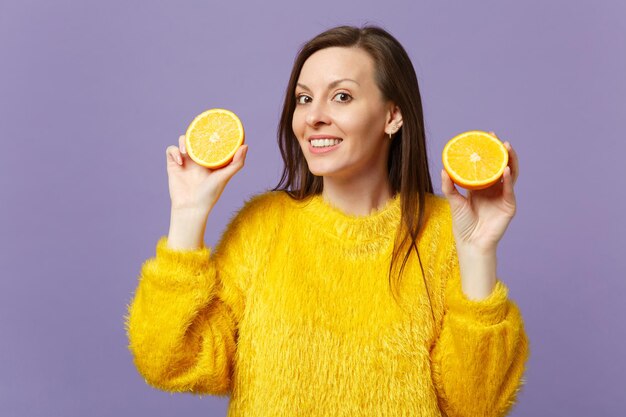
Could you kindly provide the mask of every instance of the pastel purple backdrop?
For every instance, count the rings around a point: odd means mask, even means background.
[[[246,125],[249,150],[246,166],[231,181],[210,218],[205,242],[214,246],[228,220],[248,196],[275,186],[282,168],[275,133],[285,87],[294,56],[302,43],[332,25],[373,23],[384,26],[404,44],[412,59],[420,82],[433,180],[440,194],[440,152],[449,137],[468,129],[492,130],[518,150],[522,170],[516,188],[519,210],[500,245],[498,273],[522,311],[532,347],[525,385],[511,416],[621,416],[626,408],[625,248],[624,125],[626,118],[626,5],[620,1],[429,2],[423,1],[210,2],[204,1],[96,2],[3,0],[0,4],[0,233],[0,416],[225,416],[228,399],[164,393],[147,386],[132,364],[123,322],[143,261],[154,255],[156,240],[168,231],[170,210],[164,155],[196,114],[212,106],[233,109]]]

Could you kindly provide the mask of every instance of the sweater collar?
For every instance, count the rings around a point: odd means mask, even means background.
[[[337,237],[345,243],[362,243],[376,241],[387,241],[395,236],[401,217],[401,194],[396,192],[396,195],[387,201],[383,206],[367,215],[358,216],[346,213],[337,207],[326,201],[321,194],[315,194],[306,198],[300,202],[304,214],[314,222],[315,227]]]

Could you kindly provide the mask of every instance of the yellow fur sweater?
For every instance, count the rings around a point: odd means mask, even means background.
[[[135,364],[147,383],[162,390],[222,395],[230,394],[228,417],[333,416],[413,416],[428,417],[503,416],[510,411],[524,382],[524,369],[530,350],[519,308],[508,296],[506,285],[499,279],[493,292],[483,300],[471,300],[463,294],[452,232],[449,204],[443,197],[427,194],[427,220],[418,245],[424,272],[424,279],[414,250],[407,262],[399,288],[399,303],[390,294],[388,274],[395,233],[401,214],[399,194],[378,210],[366,216],[351,216],[330,205],[319,194],[298,202],[279,190],[253,195],[232,218],[215,249],[173,250],[167,247],[167,237],[161,237],[156,246],[156,256],[143,263],[135,295],[129,306],[126,327]]]

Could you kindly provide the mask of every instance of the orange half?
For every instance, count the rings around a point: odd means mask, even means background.
[[[228,165],[232,160],[237,150],[244,142],[244,130],[240,119],[231,111],[224,109],[217,108],[204,111],[193,119],[186,132],[186,150],[191,159],[200,165],[212,169],[217,169]]]
[[[460,186],[469,190],[477,190],[486,188],[494,184],[501,178],[508,163],[508,151],[502,142],[494,136],[487,132],[476,130],[462,133],[450,139],[444,148],[442,153],[443,165],[452,180]]]

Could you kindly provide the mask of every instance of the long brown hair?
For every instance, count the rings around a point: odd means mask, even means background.
[[[397,291],[404,267],[413,247],[417,254],[429,300],[430,296],[424,275],[424,271],[416,242],[425,220],[425,205],[426,193],[434,193],[428,165],[421,98],[416,74],[408,55],[398,40],[382,28],[375,26],[365,26],[361,28],[350,26],[340,26],[325,31],[304,44],[296,57],[286,91],[282,113],[278,128],[278,143],[284,163],[282,177],[273,191],[286,191],[292,198],[300,200],[312,195],[321,193],[323,189],[323,177],[313,175],[308,168],[307,162],[292,128],[292,119],[296,105],[295,88],[305,61],[315,52],[328,47],[358,47],[369,53],[375,64],[375,81],[384,98],[393,102],[400,108],[403,124],[392,141],[388,161],[388,173],[393,194],[401,193],[401,223],[398,230],[402,229],[402,224],[406,225],[406,231],[400,241],[397,233],[389,270],[389,282],[391,291],[397,302]],[[409,238],[411,243],[405,255],[398,276],[392,281],[392,269],[401,249]]]

